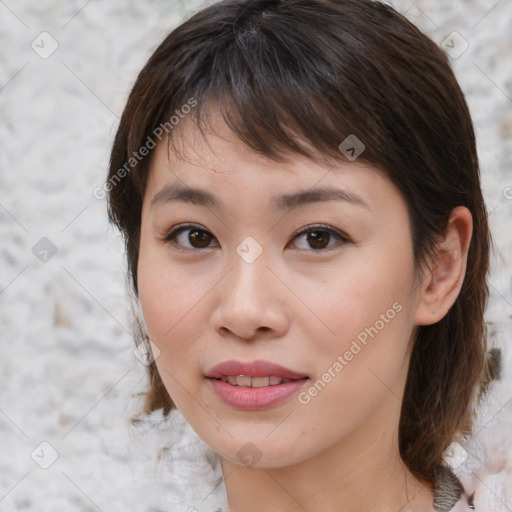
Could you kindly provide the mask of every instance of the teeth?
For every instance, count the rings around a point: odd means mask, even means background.
[[[251,379],[251,383],[253,388],[258,388],[265,387],[269,386],[270,377],[259,377],[257,378],[253,378]]]
[[[288,379],[275,376],[255,377],[251,378],[250,376],[240,375],[238,376],[223,376],[219,379],[223,382],[229,383],[234,386],[246,387],[259,388],[271,386],[289,382],[293,379]]]
[[[241,375],[236,377],[236,383],[238,386],[247,387],[251,387],[251,382],[252,380],[250,376],[245,376]]]

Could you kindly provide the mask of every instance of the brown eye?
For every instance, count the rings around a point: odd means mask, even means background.
[[[166,236],[164,240],[178,246],[188,249],[204,249],[209,247],[214,238],[214,236],[209,232],[192,225],[193,226],[188,225],[184,226],[183,225],[174,229]]]
[[[318,250],[329,249],[335,246],[337,241],[338,246],[349,242],[349,239],[331,228],[320,226],[314,226],[309,228],[305,229],[298,233],[295,237],[299,242],[296,242],[296,246],[300,249],[312,250],[310,249]]]
[[[189,230],[189,234],[188,238],[191,245],[198,248],[204,248],[208,246],[213,238],[211,234],[205,231],[199,230]]]
[[[311,247],[317,249],[322,249],[328,246],[331,236],[329,232],[323,231],[318,230],[316,231],[310,231],[307,235],[307,240]]]

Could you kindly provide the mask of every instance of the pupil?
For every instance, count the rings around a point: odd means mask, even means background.
[[[202,248],[208,246],[210,241],[209,240],[209,236],[206,232],[198,230],[191,232],[189,238],[192,245],[194,245],[195,241],[196,245]]]
[[[329,243],[330,234],[324,231],[314,231],[309,233],[308,234],[308,241],[311,246],[315,248],[324,248]],[[203,248],[208,246],[210,242],[210,237],[205,231],[197,230],[190,233],[189,238],[191,244]]]
[[[329,238],[329,233],[322,231],[314,231],[309,233],[308,237],[308,241],[312,247],[317,248],[324,248],[328,244]]]

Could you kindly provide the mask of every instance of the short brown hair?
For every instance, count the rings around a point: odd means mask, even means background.
[[[435,250],[436,240],[444,234],[450,212],[457,206],[466,206],[473,216],[473,235],[469,249],[466,277],[456,302],[445,317],[434,325],[419,327],[413,349],[400,417],[399,446],[403,461],[417,478],[432,485],[444,451],[457,435],[470,433],[486,348],[484,310],[488,292],[487,279],[490,237],[480,182],[474,133],[467,105],[444,52],[410,22],[387,5],[368,0],[228,0],[206,8],[172,31],[155,51],[139,75],[124,110],[111,155],[109,180],[113,178],[132,156],[191,96],[198,102],[190,114],[198,127],[206,125],[213,107],[237,137],[256,152],[277,160],[287,151],[315,157],[308,148],[343,161],[344,157],[337,147],[348,135],[355,134],[366,146],[360,158],[384,170],[403,195],[410,213],[415,260],[417,265]],[[132,285],[137,294],[137,262],[142,203],[151,157],[139,161],[109,190],[109,216],[124,235]],[[149,368],[151,387],[147,400],[147,412],[163,407],[165,415],[174,406],[153,363]]]

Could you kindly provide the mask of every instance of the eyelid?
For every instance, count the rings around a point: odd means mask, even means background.
[[[322,224],[312,224],[314,225],[309,225],[302,228],[295,233],[294,232],[293,238],[306,232],[310,231],[319,230],[323,230],[336,235],[344,240],[349,241],[349,237],[342,232],[328,225]]]
[[[292,238],[292,241],[301,235],[308,232],[317,230],[320,231],[325,231],[334,236],[343,244],[351,242],[351,239],[347,235],[340,231],[328,225],[322,224],[315,224],[313,225],[309,225],[302,228],[295,233]],[[333,247],[315,250],[310,250],[306,252],[319,253],[331,250],[335,248],[336,246]]]
[[[211,246],[199,249],[195,248],[184,248],[172,240],[182,232],[191,229],[196,229],[211,234],[214,240],[216,240],[215,236],[210,231],[199,224],[191,223],[183,223],[172,228],[166,233],[162,239],[162,242],[171,243],[177,250],[184,251],[192,251],[196,252],[200,250],[206,250],[211,249]],[[292,235],[291,242],[301,235],[308,232],[318,230],[325,231],[338,238],[339,241],[343,244],[351,241],[347,235],[340,231],[328,225],[322,224],[314,224],[303,227]],[[318,252],[327,251],[334,248],[317,249],[317,250],[312,249],[306,252]]]
[[[208,230],[199,224],[191,223],[183,223],[185,224],[180,224],[172,228],[163,236],[161,240],[162,242],[172,244],[176,250],[184,252],[194,251],[198,253],[199,249],[194,248],[190,248],[184,247],[176,243],[173,239],[184,231],[195,229],[199,231],[203,231],[212,235],[215,240],[215,236]],[[200,250],[207,250],[212,248],[210,247],[206,247]]]

